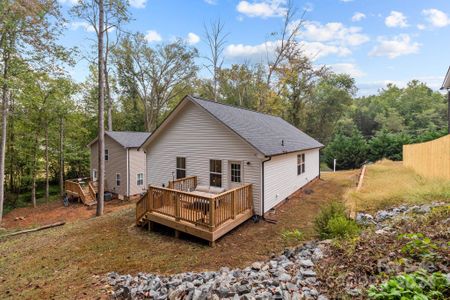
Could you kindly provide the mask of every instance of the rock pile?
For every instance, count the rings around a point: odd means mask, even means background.
[[[372,224],[377,225],[381,225],[381,223],[385,221],[401,215],[405,215],[410,213],[423,214],[430,212],[432,208],[441,206],[448,205],[447,203],[443,202],[433,202],[435,203],[420,205],[413,205],[409,206],[407,205],[402,205],[391,209],[378,211],[373,217],[373,215],[361,212],[357,213],[356,218],[356,222],[361,225],[368,225]]]
[[[109,273],[107,279],[109,284],[114,290],[112,297],[116,299],[190,299],[194,300],[209,299],[311,299],[327,300],[326,296],[319,293],[317,289],[318,283],[314,269],[316,262],[325,256],[323,252],[326,242],[309,242],[295,249],[286,249],[282,255],[273,257],[267,262],[256,262],[244,269],[237,269],[221,268],[218,272],[182,273],[170,276],[160,276],[153,274],[140,273],[136,276],[126,275],[120,275],[116,273]]]

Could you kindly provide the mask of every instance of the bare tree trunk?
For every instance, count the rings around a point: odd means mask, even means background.
[[[45,132],[45,179],[46,183],[45,190],[45,201],[48,202],[49,198],[49,157],[48,148],[49,144],[48,129],[48,122],[46,123]]]
[[[215,102],[219,101],[218,100],[218,92],[219,84],[218,86],[219,75],[223,62],[223,55],[224,48],[228,34],[224,32],[224,25],[219,18],[217,21],[211,23],[209,29],[205,24],[204,26],[205,34],[210,53],[210,57],[205,58],[210,62],[210,65],[206,67],[208,68],[213,77],[213,97]]]
[[[98,194],[96,215],[99,216],[103,215],[104,205],[104,185],[105,165],[104,154],[105,150],[104,137],[105,132],[104,123],[104,105],[105,81],[104,77],[105,73],[104,56],[104,42],[103,38],[104,34],[104,5],[103,0],[98,0],[99,10],[98,42],[98,105]]]
[[[9,108],[10,114],[9,130],[8,153],[8,160],[10,164],[9,171],[9,189],[12,191],[16,191],[15,182],[15,172],[14,172],[16,168],[15,155],[14,147],[15,143],[14,126],[14,98],[12,97],[11,96]]]
[[[109,59],[109,35],[107,30],[105,34],[106,40],[106,45],[104,63],[104,68],[105,76],[104,74],[105,82],[106,94],[108,106],[107,111],[107,125],[108,131],[112,131],[113,130],[112,117],[112,110],[113,106],[110,87],[109,82],[108,57]],[[108,24],[108,20],[106,20],[107,25]]]
[[[62,198],[64,195],[64,119],[61,115],[60,122],[60,131],[59,152],[59,176],[60,194]]]
[[[36,200],[36,172],[37,159],[38,139],[38,133],[36,128],[35,137],[35,142],[33,154],[33,158],[32,177],[32,191],[31,198],[34,209],[37,205]]]
[[[5,167],[6,138],[7,130],[8,101],[8,88],[7,84],[8,74],[8,67],[9,59],[8,54],[4,53],[3,62],[3,78],[4,82],[2,88],[2,117],[0,149],[0,225],[1,223],[3,214],[4,196]]]

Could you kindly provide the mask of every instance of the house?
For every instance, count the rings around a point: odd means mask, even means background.
[[[138,148],[151,134],[146,132],[105,131],[105,190],[117,194],[120,199],[129,199],[139,195],[145,191],[146,187],[146,154]],[[91,179],[95,182],[98,177],[98,137],[88,144],[91,151],[90,162],[90,169]]]
[[[212,233],[218,228],[217,219],[236,220],[236,216],[245,212],[245,218],[254,214],[261,216],[287,198],[294,192],[319,176],[319,150],[323,145],[279,117],[218,103],[187,95],[145,142],[141,147],[146,153],[147,169],[146,183],[150,185],[152,213],[147,214],[150,221],[163,224],[192,234],[199,229],[199,216],[181,210],[187,207],[196,207],[208,200],[209,204],[202,208],[204,215],[200,220],[211,223],[206,225]],[[173,205],[165,200],[165,193],[171,193],[170,188],[183,191],[178,197],[182,203],[177,204],[176,212],[162,211],[163,205]],[[179,226],[166,216],[195,224],[193,229],[186,230],[186,224]],[[244,197],[250,197],[251,214],[240,208]],[[202,237],[212,241],[224,234],[223,229],[218,235],[204,233]],[[232,212],[224,211],[219,216],[217,210],[228,205]],[[165,219],[156,214],[155,204],[160,207]],[[239,187],[250,186],[250,191],[240,191]],[[235,191],[228,198],[227,191]],[[195,196],[190,194],[195,194],[201,199],[193,200]],[[236,226],[229,225],[229,229]]]

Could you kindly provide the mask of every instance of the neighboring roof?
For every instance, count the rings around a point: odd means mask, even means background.
[[[215,102],[197,97],[187,95],[182,102],[191,101],[202,108],[220,122],[230,129],[257,150],[265,156],[269,156],[298,151],[323,147],[321,143],[309,136],[279,117]],[[162,122],[165,123],[169,118]]]
[[[450,66],[449,68],[446,75],[442,86],[441,89],[450,89]]]
[[[151,134],[151,133],[147,132],[143,132],[121,131],[105,131],[105,134],[114,140],[125,148],[139,148]],[[92,142],[87,145],[90,146],[97,141],[98,137],[92,141]]]

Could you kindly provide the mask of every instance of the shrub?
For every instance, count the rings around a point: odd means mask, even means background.
[[[360,231],[358,226],[354,220],[347,218],[343,216],[335,216],[329,220],[326,228],[328,233],[328,238],[346,238],[356,236]]]
[[[409,240],[403,248],[402,246],[401,252],[412,257],[412,258],[433,259],[437,254],[432,250],[438,249],[437,245],[432,242],[430,238],[426,237],[421,233],[415,233],[411,234],[403,234],[398,237],[402,239],[407,239]]]
[[[368,291],[369,298],[374,299],[389,299],[393,300],[414,299],[424,300],[431,299],[447,299],[450,295],[450,289],[449,287],[450,283],[446,276],[438,272],[430,274],[422,270],[410,274],[400,275],[396,276],[379,286],[371,286]]]
[[[315,229],[321,238],[332,238],[341,236],[342,232],[345,230],[342,226],[348,225],[350,226],[349,230],[354,234],[356,223],[349,219],[346,210],[345,206],[341,203],[337,202],[333,202],[323,207],[322,207],[318,215],[315,219]],[[336,237],[335,235],[338,231],[339,233]],[[334,220],[331,222],[329,221]]]
[[[383,130],[378,132],[369,142],[369,150],[368,157],[370,161],[374,162],[385,158],[396,161],[402,160],[402,153],[403,145],[410,143],[411,139],[408,135],[401,133],[390,133]]]
[[[341,133],[337,133],[326,147],[324,150],[325,160],[327,164],[330,168],[333,168],[333,160],[336,159],[336,169],[350,169],[359,168],[367,159],[368,146],[366,141],[362,135],[359,131],[355,129],[350,135],[346,135]]]
[[[304,234],[300,230],[296,229],[292,230],[284,230],[281,234],[282,237],[285,241],[290,242],[297,242],[303,240]]]

